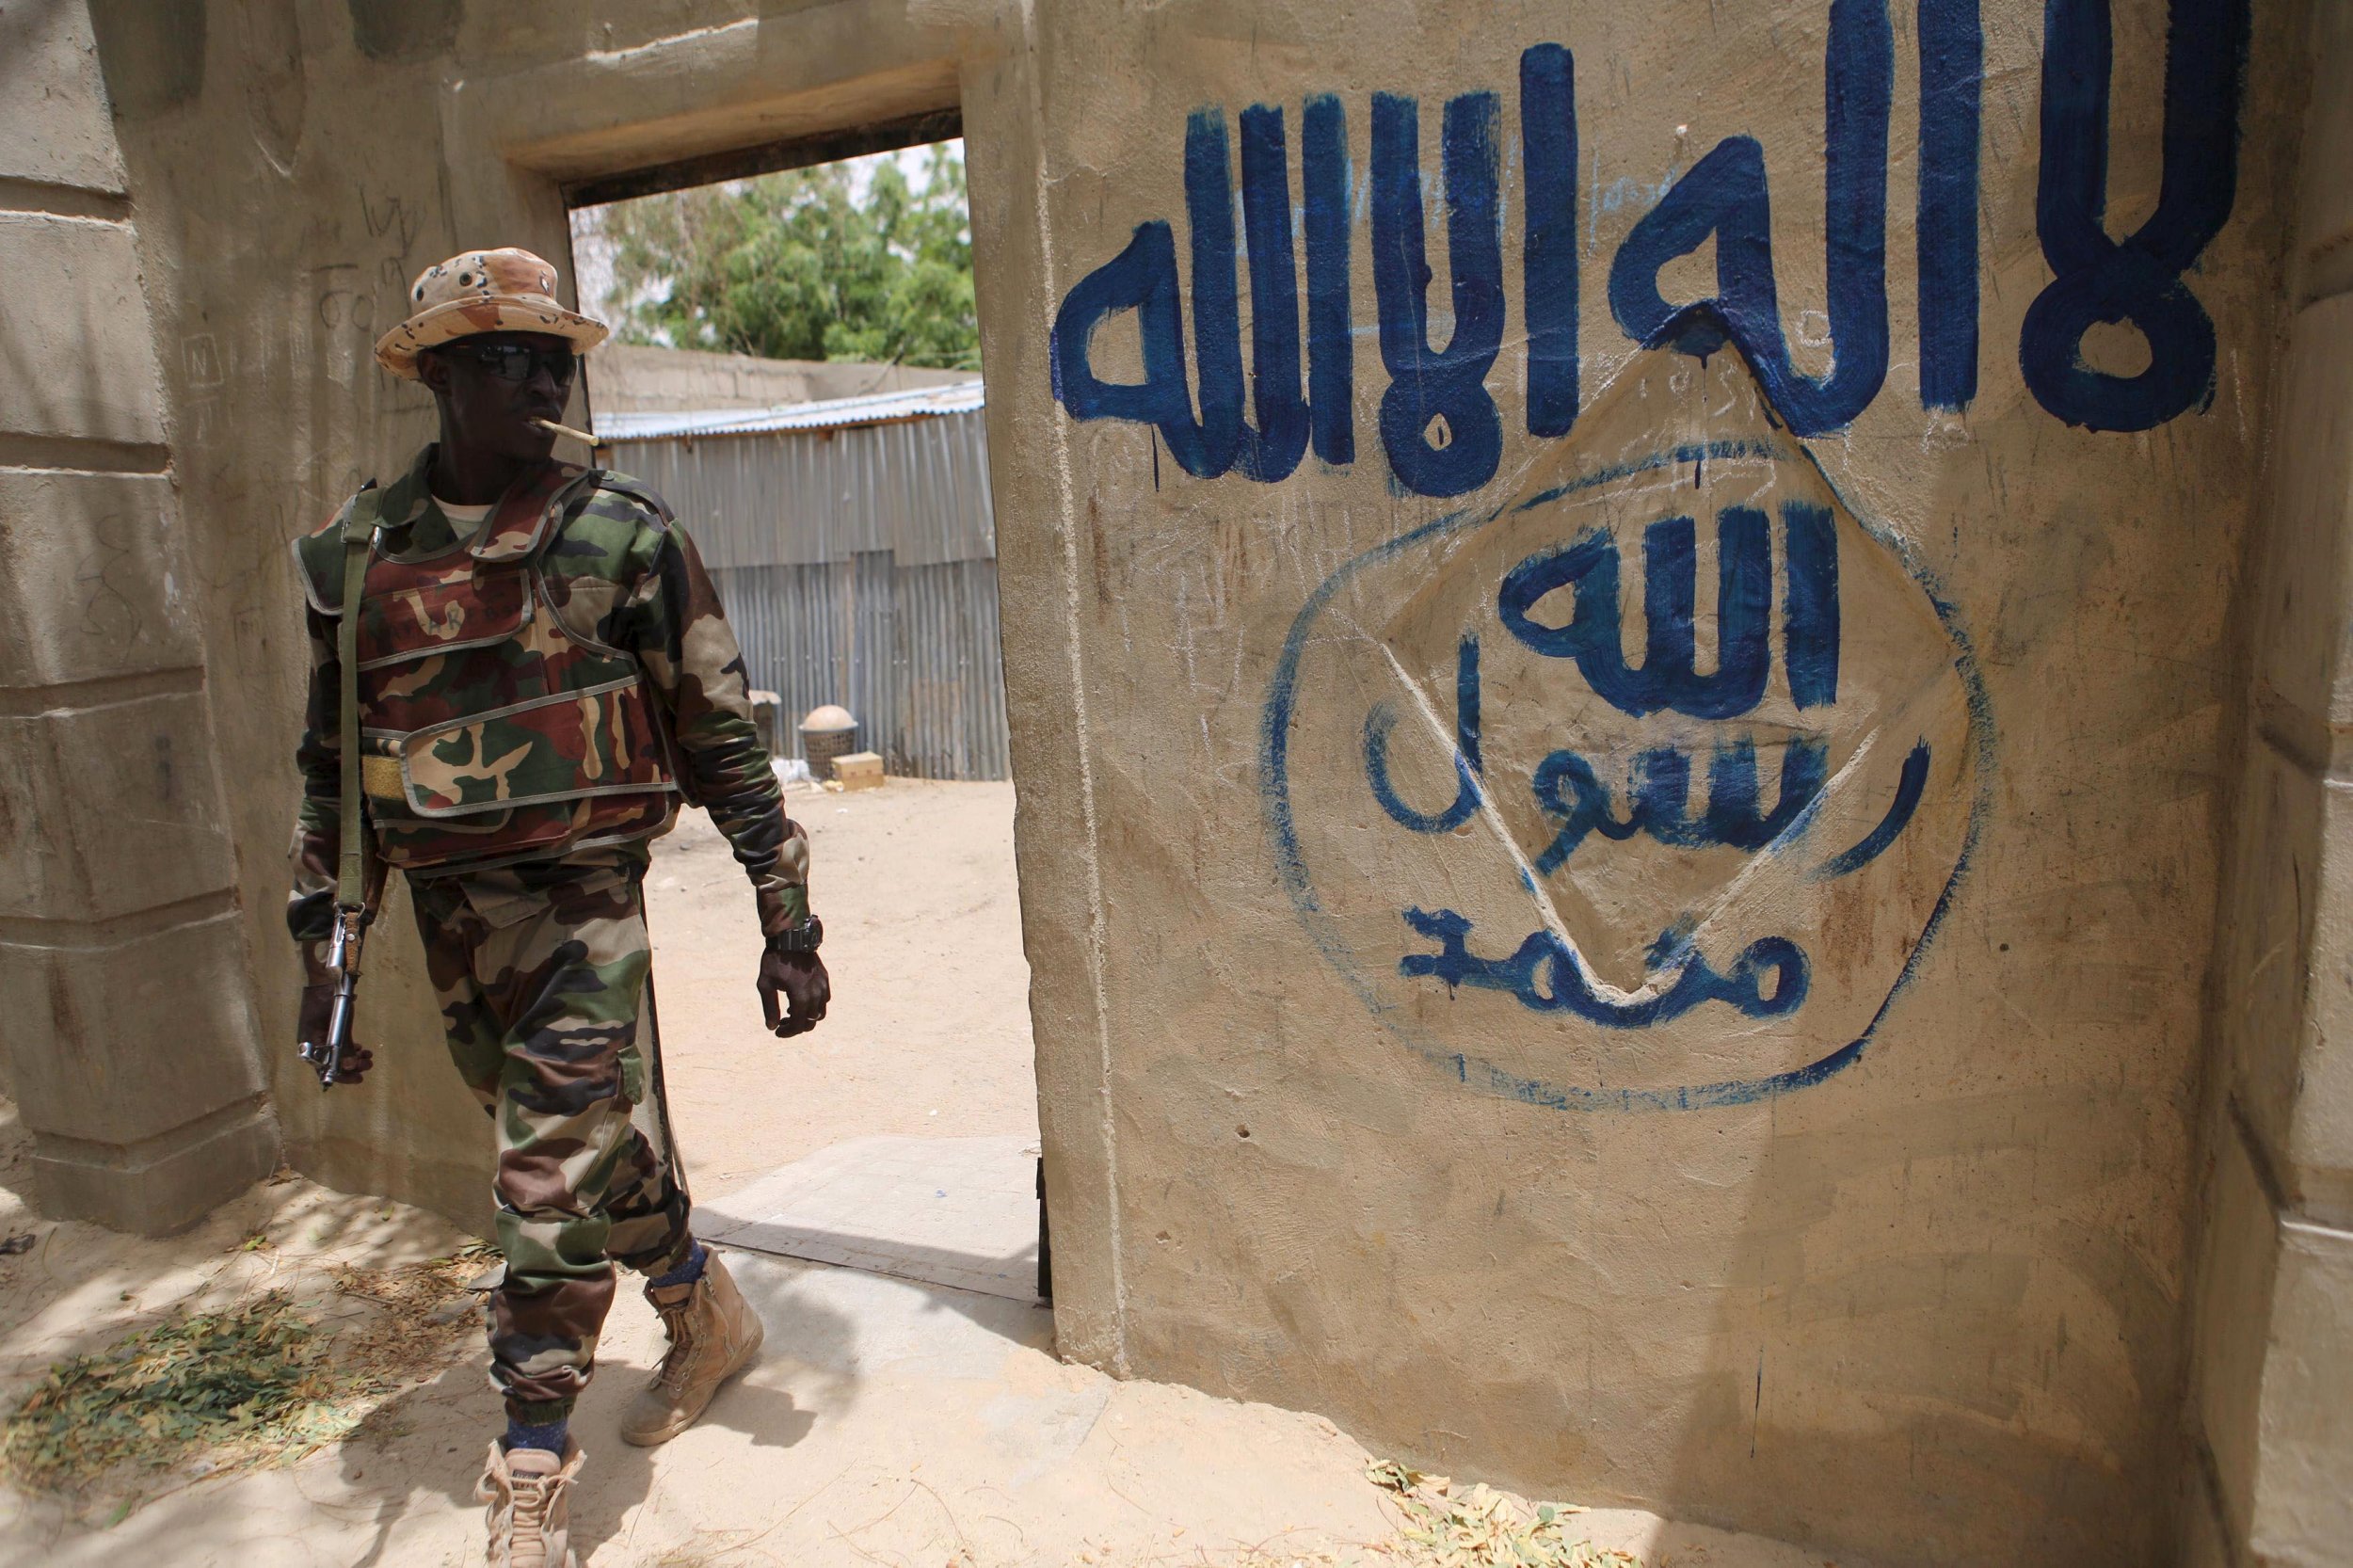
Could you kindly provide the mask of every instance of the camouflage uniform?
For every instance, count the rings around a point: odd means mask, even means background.
[[[692,543],[653,493],[624,476],[552,464],[508,493],[471,538],[460,538],[429,493],[430,446],[399,481],[354,498],[346,516],[376,530],[359,625],[363,780],[376,855],[405,871],[454,1060],[497,1128],[497,1226],[508,1271],[491,1308],[492,1377],[518,1420],[555,1419],[589,1379],[596,1339],[614,1290],[612,1259],[652,1275],[681,1262],[689,1247],[687,1205],[666,1161],[630,1117],[649,1091],[636,1021],[650,961],[640,890],[652,839],[671,826],[681,795],[707,808],[752,879],[762,932],[774,935],[806,917],[807,839],[791,822],[753,719],[740,651]],[[338,831],[342,517],[296,543],[313,646],[290,929],[312,957],[331,929]]]

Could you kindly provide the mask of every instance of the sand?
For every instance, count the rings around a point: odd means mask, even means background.
[[[1036,1132],[1035,1085],[1012,840],[1012,785],[893,780],[881,789],[839,794],[800,789],[788,794],[788,809],[812,839],[812,906],[824,920],[835,999],[825,1021],[810,1034],[781,1041],[765,1032],[754,983],[761,945],[747,881],[706,816],[693,811],[657,847],[648,900],[673,1119],[696,1197],[712,1198],[839,1141],[870,1133],[963,1136]]]

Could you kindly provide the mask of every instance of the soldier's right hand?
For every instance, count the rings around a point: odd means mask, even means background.
[[[324,1040],[329,1028],[337,987],[331,984],[308,984],[302,988],[298,1011],[297,1045]],[[373,1052],[355,1042],[344,1050],[338,1069],[338,1082],[358,1082],[373,1065]]]
[[[772,948],[764,951],[757,982],[766,1027],[781,1039],[811,1031],[824,1016],[830,1000],[829,975],[816,952],[783,952]]]

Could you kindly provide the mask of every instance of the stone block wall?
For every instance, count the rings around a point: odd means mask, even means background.
[[[152,1233],[178,1229],[268,1171],[280,1147],[257,1053],[251,983],[201,647],[193,562],[187,552],[136,221],[83,6],[10,7],[0,18],[0,71],[10,110],[0,121],[0,265],[11,300],[0,316],[0,1064],[33,1143],[36,1196],[46,1211]]]
[[[230,850],[236,924],[254,970],[247,1040],[275,1105],[287,1159],[305,1173],[346,1190],[386,1192],[487,1229],[490,1205],[488,1123],[451,1069],[404,889],[396,878],[370,943],[360,1025],[378,1062],[365,1085],[323,1096],[293,1052],[299,966],[282,920],[296,781],[292,762],[310,657],[288,541],[324,521],[363,480],[397,473],[435,431],[430,395],[377,368],[372,352],[420,269],[466,247],[517,243],[554,260],[573,291],[563,182],[955,104],[957,35],[916,21],[901,0],[776,8],[749,0],[524,0],[497,6],[448,0],[88,0],[79,111],[106,146],[138,223],[127,229],[157,344],[147,373],[174,430],[170,465],[185,572],[178,576],[223,774],[232,783],[209,819]],[[585,424],[599,377],[593,360],[567,419]],[[22,138],[55,150],[74,136]]]

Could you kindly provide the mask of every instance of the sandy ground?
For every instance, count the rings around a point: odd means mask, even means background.
[[[965,1568],[1234,1564],[1251,1548],[1311,1565],[1390,1535],[1397,1516],[1363,1471],[1372,1456],[1320,1417],[1106,1376],[1053,1359],[1050,1313],[1027,1304],[781,1259],[734,1253],[729,1263],[769,1328],[765,1355],[688,1434],[651,1453],[617,1442],[618,1412],[661,1353],[659,1323],[634,1290],[622,1290],[574,1430],[591,1456],[575,1505],[576,1545],[593,1568],[693,1568],[764,1564]],[[893,783],[880,792],[790,797],[815,840],[816,894],[840,1000],[814,1036],[779,1043],[762,1032],[751,982],[759,941],[743,876],[699,815],[659,849],[650,914],[667,1016],[675,1116],[701,1194],[712,1196],[838,1141],[867,1134],[1034,1134],[1035,1108],[1012,857],[1010,786]],[[119,1496],[72,1503],[0,1490],[0,1567],[130,1563],[232,1568],[479,1564],[484,1559],[472,1483],[501,1415],[463,1307],[452,1315],[447,1351],[409,1368],[415,1384],[379,1408],[353,1438],[285,1467],[198,1477],[193,1466],[148,1480],[142,1503],[118,1518]],[[452,1252],[466,1240],[430,1215],[287,1177],[257,1187],[184,1236],[157,1242],[35,1218],[23,1200],[25,1141],[0,1102],[0,1239],[32,1234],[31,1251],[0,1257],[0,1410],[11,1410],[56,1357],[101,1348],[185,1302],[233,1303],[273,1287],[347,1314],[334,1286],[343,1266],[385,1268]],[[1595,1542],[1638,1550],[1654,1568],[1814,1568],[1818,1557],[1613,1512],[1582,1518]]]
[[[592,1456],[574,1512],[585,1560],[600,1565],[943,1563],[961,1548],[971,1564],[1178,1561],[1264,1540],[1296,1541],[1303,1549],[1383,1535],[1390,1525],[1377,1493],[1360,1479],[1363,1452],[1317,1418],[1146,1384],[1122,1384],[1051,1358],[1049,1314],[1028,1304],[780,1260],[735,1256],[730,1264],[769,1326],[769,1351],[695,1431],[652,1454],[625,1447],[614,1436],[621,1407],[661,1352],[659,1322],[632,1290],[618,1303],[574,1430]],[[418,1385],[381,1407],[353,1439],[289,1467],[200,1479],[192,1465],[144,1480],[147,1500],[117,1521],[120,1490],[70,1502],[0,1490],[0,1564],[347,1565],[480,1563],[480,1514],[470,1491],[499,1415],[477,1338],[456,1321],[448,1360],[417,1368]],[[331,1302],[338,1266],[408,1261],[450,1252],[466,1239],[420,1211],[285,1179],[255,1188],[184,1237],[154,1242],[30,1217],[16,1191],[0,1186],[0,1234],[37,1234],[32,1252],[0,1260],[0,1400],[10,1410],[56,1357],[98,1349],[184,1302],[216,1308],[279,1287],[304,1303]],[[24,1143],[11,1112],[0,1116],[0,1181],[21,1180]]]
[[[1361,1544],[1389,1537],[1397,1521],[1385,1495],[1364,1479],[1368,1452],[1319,1417],[1147,1383],[1122,1383],[1052,1358],[1049,1314],[1023,1304],[819,1266],[732,1254],[728,1262],[769,1327],[768,1351],[692,1432],[652,1452],[629,1448],[615,1436],[621,1407],[660,1353],[660,1325],[635,1292],[623,1291],[573,1429],[591,1457],[574,1504],[575,1542],[590,1568],[883,1564],[892,1568],[1173,1568],[1185,1564],[1351,1560]],[[283,1467],[198,1477],[197,1463],[147,1480],[142,1504],[119,1515],[120,1493],[72,1504],[0,1489],[0,1568],[136,1563],[193,1568],[469,1567],[484,1560],[472,1481],[499,1416],[480,1344],[459,1319],[447,1355],[413,1368],[417,1384],[379,1407],[352,1439]],[[20,1198],[24,1140],[0,1104],[0,1235],[36,1234],[33,1251],[0,1260],[0,1405],[11,1409],[55,1357],[99,1348],[184,1302],[227,1304],[267,1287],[330,1303],[338,1265],[384,1266],[446,1253],[464,1240],[430,1215],[290,1178],[257,1187],[183,1237],[155,1242],[31,1217]],[[1638,1550],[1654,1568],[1816,1568],[1809,1553],[1621,1512],[1594,1512],[1579,1522],[1596,1542]]]
[[[812,905],[824,920],[835,999],[824,1024],[811,1033],[782,1042],[765,1032],[753,983],[761,946],[747,882],[707,816],[691,811],[656,848],[648,904],[674,1122],[697,1198],[714,1197],[840,1140],[872,1133],[960,1136],[1036,1132],[1035,1087],[1012,839],[1012,785],[893,780],[881,789],[840,794],[796,789],[786,804],[812,839]]]

